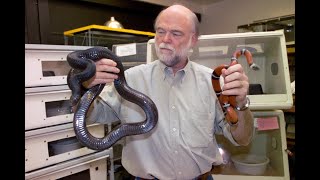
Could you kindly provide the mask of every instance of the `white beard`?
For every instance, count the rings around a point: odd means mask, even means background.
[[[160,61],[161,61],[166,65],[169,67],[172,67],[179,63],[181,59],[186,58],[188,57],[188,53],[191,48],[191,42],[192,38],[190,38],[186,46],[182,48],[180,52],[178,52],[169,44],[164,43],[160,43],[158,46],[156,42],[155,45],[156,53]],[[170,54],[160,52],[160,48],[164,48],[168,49],[172,51]]]

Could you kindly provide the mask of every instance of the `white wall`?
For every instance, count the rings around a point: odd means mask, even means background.
[[[188,0],[137,0],[140,1],[167,6],[171,5],[176,2],[180,3],[185,5],[195,12],[201,13],[202,17],[202,21],[200,27],[201,34],[214,34],[229,33],[233,33],[237,32],[237,26],[247,24],[253,23],[253,21],[272,18],[282,16],[295,14],[295,0],[201,0],[203,1],[195,0],[194,1]]]
[[[200,28],[201,34],[209,34],[232,33],[237,32],[237,26],[242,25],[253,23],[253,21],[272,18],[282,16],[295,14],[295,0],[224,0],[222,1],[205,6],[202,7],[202,20]]]
[[[138,1],[142,1],[148,3],[161,5],[165,6],[169,6],[175,3],[178,3],[184,5],[189,8],[193,11],[199,13],[201,13],[202,9],[202,6],[197,4],[196,1],[184,0],[135,0]]]

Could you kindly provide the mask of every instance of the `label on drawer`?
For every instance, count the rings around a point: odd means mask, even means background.
[[[265,118],[257,118],[256,121],[256,125],[258,130],[268,130],[279,129],[279,125],[277,117],[267,117]]]
[[[136,54],[136,43],[132,43],[132,44],[121,45],[116,48],[116,55],[121,56],[137,55]]]

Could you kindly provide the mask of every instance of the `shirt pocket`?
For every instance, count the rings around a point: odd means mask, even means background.
[[[210,112],[197,110],[192,110],[186,122],[182,122],[182,134],[185,139],[185,141],[189,146],[194,147],[208,147],[210,142],[212,141],[213,135],[213,123],[212,116]]]

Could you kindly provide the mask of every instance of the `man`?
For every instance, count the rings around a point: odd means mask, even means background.
[[[188,59],[188,51],[197,43],[199,34],[199,23],[195,14],[187,8],[181,5],[172,5],[161,12],[156,19],[154,27],[156,32],[155,41],[156,52],[159,59],[151,63],[133,67],[125,71],[126,79],[129,86],[138,91],[150,97],[156,105],[159,113],[158,124],[148,133],[126,137],[122,155],[122,164],[127,171],[138,179],[197,179],[205,177],[214,165],[222,164],[222,157],[219,152],[214,134],[222,134],[237,146],[250,144],[253,132],[253,115],[247,107],[237,112],[238,122],[232,125],[225,121],[223,113],[212,86],[211,79],[212,69],[195,63]],[[140,122],[144,120],[144,114],[140,107],[121,98],[111,84],[100,95],[91,106],[91,111],[88,115],[88,121],[103,123],[116,118],[109,105],[119,114],[122,122],[129,123]],[[239,63],[222,71],[224,79],[223,95],[235,95],[238,107],[245,107],[247,101],[248,85],[248,79]],[[88,88],[100,83],[112,83],[117,77],[115,73],[119,72],[114,61],[109,59],[102,59],[96,63],[96,75],[84,84]],[[211,174],[207,179],[212,179]]]

